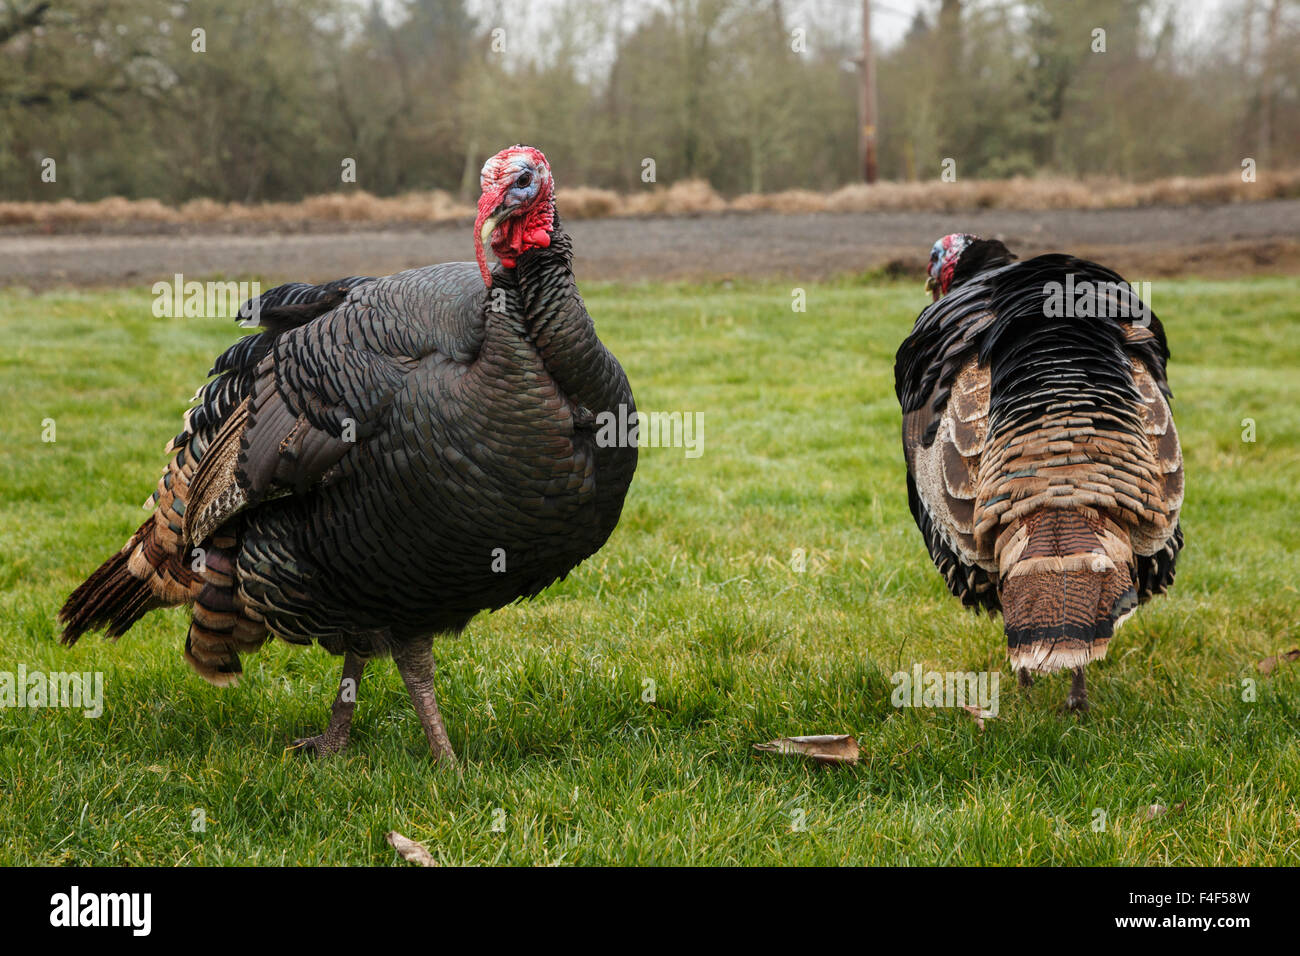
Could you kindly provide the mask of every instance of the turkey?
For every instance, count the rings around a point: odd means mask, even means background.
[[[954,233],[934,243],[926,286],[933,299],[899,349],[895,366],[910,508],[932,558],[952,593],[967,606],[1002,612],[1011,665],[1026,685],[1034,672],[1074,669],[1066,710],[1087,710],[1085,664],[1104,656],[1115,629],[1140,604],[1170,587],[1183,540],[1179,519],[1184,483],[1182,455],[1169,404],[1166,363],[1169,354],[1162,325],[1116,273],[1093,262],[1054,253],[1019,262],[1000,241]]]
[[[233,685],[241,674],[240,655],[258,649],[270,635],[344,656],[342,676],[327,730],[295,744],[302,752],[335,753],[347,744],[358,682],[369,659],[391,655],[404,681],[435,758],[456,763],[434,692],[433,636],[460,632],[476,613],[536,595],[600,548],[616,526],[637,462],[636,442],[597,441],[597,418],[635,413],[624,369],[600,341],[574,281],[571,242],[555,211],[552,172],[540,150],[515,145],[486,161],[474,235],[477,262],[433,265],[381,278],[351,277],[320,285],[284,284],[246,303],[242,313],[257,317],[262,331],[242,338],[218,358],[167,451],[172,457],[146,506],[155,509],[129,540],[70,596],[60,612],[64,645],[97,628],[116,639],[152,608],[192,604],[184,658],[210,684]],[[500,263],[489,271],[484,246],[489,242]]]

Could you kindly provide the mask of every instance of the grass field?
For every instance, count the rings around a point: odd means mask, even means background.
[[[461,638],[436,644],[441,705],[465,775],[435,768],[395,668],[381,661],[364,678],[349,752],[333,761],[301,759],[284,746],[323,727],[341,663],[320,651],[268,644],[233,691],[207,686],[183,663],[184,611],[151,615],[115,646],[90,636],[71,650],[56,645],[54,615],[64,596],[137,526],[188,397],[237,330],[231,321],[153,319],[147,290],[0,295],[0,671],[102,671],[105,713],[96,720],[66,709],[0,709],[0,863],[161,864],[386,864],[397,860],[383,835],[392,828],[426,844],[441,863],[1293,864],[1300,860],[1300,661],[1262,676],[1256,662],[1300,643],[1300,373],[1296,280],[1156,282],[1152,298],[1175,353],[1169,370],[1187,466],[1186,547],[1174,589],[1129,620],[1089,677],[1093,711],[1083,719],[1056,713],[1069,681],[1059,674],[1022,693],[1006,666],[1000,623],[963,611],[946,593],[907,511],[892,375],[893,354],[923,302],[919,280],[896,284],[865,278],[807,287],[807,313],[791,312],[791,285],[589,286],[584,290],[603,337],[625,363],[641,408],[703,412],[704,456],[687,460],[680,449],[645,449],[620,527],[604,550],[536,601],[477,618]],[[890,675],[918,664],[931,671],[1002,669],[1000,711],[982,733],[962,710],[892,708]],[[753,752],[751,744],[781,735],[853,732],[864,750],[859,766],[828,768]],[[57,442],[42,442],[43,419],[55,420]],[[806,572],[792,571],[793,550],[806,551]],[[1242,441],[1245,418],[1255,420],[1256,442]],[[1151,804],[1177,808],[1147,821]]]

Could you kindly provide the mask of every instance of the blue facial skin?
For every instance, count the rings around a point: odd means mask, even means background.
[[[935,241],[931,251],[928,274],[937,281],[942,263],[942,259],[944,252],[942,239]]]
[[[540,178],[532,168],[525,166],[515,178],[514,183],[505,195],[506,205],[515,206],[526,204],[537,196],[540,186]]]

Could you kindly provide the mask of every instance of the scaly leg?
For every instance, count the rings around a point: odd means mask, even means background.
[[[445,729],[437,702],[434,686],[436,665],[431,653],[431,638],[396,645],[392,656],[407,687],[411,700],[423,727],[435,760],[445,760],[453,766],[458,762]]]
[[[1087,712],[1090,707],[1087,697],[1085,678],[1085,666],[1079,666],[1074,671],[1071,689],[1062,710],[1072,712]]]
[[[366,660],[349,651],[345,656],[338,694],[333,704],[330,721],[325,731],[315,737],[299,739],[292,744],[292,749],[302,754],[328,755],[337,753],[343,750],[349,739],[350,727],[361,677],[366,665]]]
[[[1027,688],[1032,687],[1034,680],[1032,673],[1026,668],[1020,668],[1018,671],[1018,683],[1021,688]]]

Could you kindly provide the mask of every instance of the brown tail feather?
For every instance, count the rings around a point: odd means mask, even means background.
[[[245,615],[235,592],[233,561],[230,551],[237,544],[233,538],[217,537],[211,540],[204,569],[201,575],[202,585],[194,600],[191,625],[186,639],[185,658],[194,670],[208,682],[218,686],[237,685],[242,669],[238,654],[257,649],[267,638],[267,630],[262,622]]]
[[[1116,624],[1138,603],[1133,584],[1132,554],[1125,534],[1096,515],[1079,510],[1047,509],[1028,515],[1001,556],[1002,606],[1012,668],[1044,671],[1080,666],[1104,656]]]
[[[269,634],[260,617],[244,613],[235,595],[232,558],[233,538],[218,538],[211,540],[204,569],[196,573],[179,563],[173,540],[159,540],[159,524],[150,516],[121,550],[106,561],[70,596],[58,615],[65,626],[61,642],[71,646],[87,631],[103,629],[108,637],[117,639],[148,611],[174,604],[193,602],[192,616],[184,657],[206,681],[221,686],[236,684],[242,670],[238,654],[259,648]]]
[[[108,559],[72,593],[59,612],[59,620],[65,625],[60,641],[66,645],[73,645],[85,631],[104,629],[107,637],[117,639],[146,613],[166,604],[155,596],[148,582],[132,575],[128,567],[131,554],[143,536],[150,532],[154,521],[151,517],[141,527],[123,549]]]

